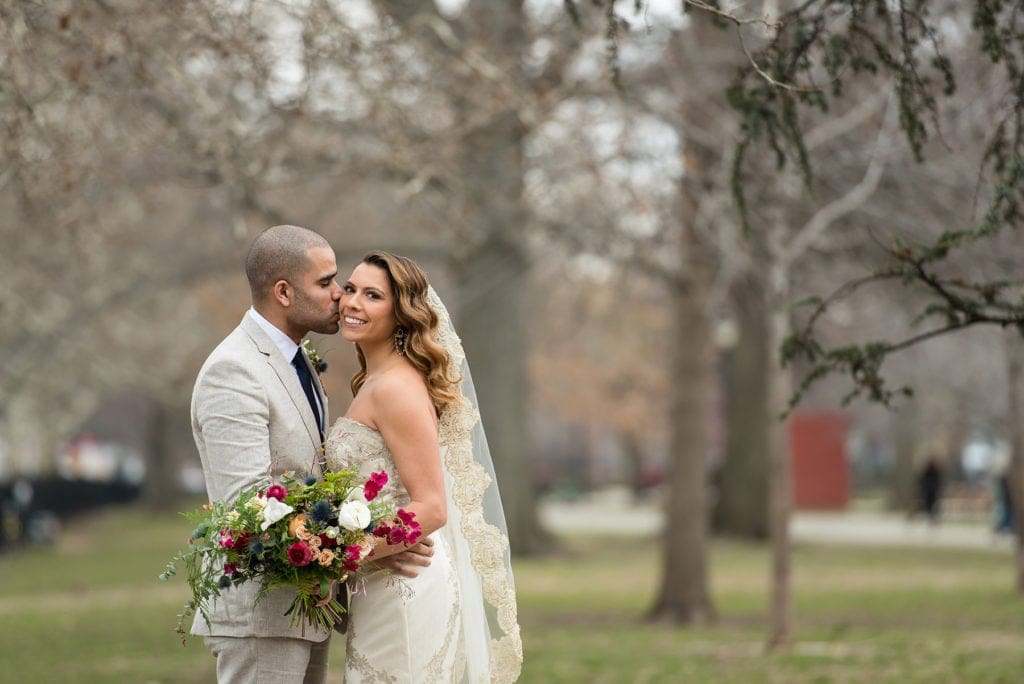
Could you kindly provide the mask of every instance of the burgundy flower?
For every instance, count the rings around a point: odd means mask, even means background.
[[[404,538],[404,542],[411,545],[416,543],[421,535],[422,531],[421,525],[415,519],[415,513],[404,509],[398,509],[397,516],[406,528]]]
[[[299,541],[288,547],[287,552],[288,561],[294,566],[301,567],[308,565],[314,559],[314,553],[311,547],[304,541]]]
[[[401,508],[397,510],[397,516],[401,521],[407,525],[415,524],[415,513]]]
[[[388,482],[388,476],[385,470],[375,473],[371,473],[370,477],[364,486],[364,498],[368,501],[375,499],[381,490]]]
[[[235,563],[226,563],[224,566],[224,575],[232,575],[238,572],[238,565]]]
[[[362,550],[360,545],[348,545],[346,548],[346,558],[349,560],[353,560],[358,561]]]
[[[321,546],[326,549],[333,548],[337,546],[337,539],[329,537],[324,533],[320,533],[318,536],[321,541]]]
[[[275,498],[283,503],[287,495],[287,491],[285,487],[279,484],[273,484],[266,491],[266,498]]]
[[[407,542],[407,530],[403,527],[393,527],[387,536],[387,543],[390,545],[394,545]]]

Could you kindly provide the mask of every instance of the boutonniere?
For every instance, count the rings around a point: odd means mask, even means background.
[[[302,341],[302,346],[309,360],[317,374],[321,374],[327,370],[328,366],[327,362],[322,359],[308,338]]]

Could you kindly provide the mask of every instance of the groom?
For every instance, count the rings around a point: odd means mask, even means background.
[[[236,329],[212,352],[200,371],[193,392],[191,414],[193,431],[211,500],[233,501],[240,492],[257,485],[266,486],[285,471],[322,475],[322,442],[329,415],[327,397],[300,343],[309,330],[328,335],[339,331],[339,301],[341,296],[335,254],[324,237],[306,228],[283,225],[267,229],[252,243],[245,266],[253,303]],[[311,628],[289,627],[289,617],[284,615],[295,595],[287,590],[274,591],[256,605],[256,583],[247,583],[225,591],[210,610],[210,624],[197,615],[191,633],[201,635],[216,658],[218,682],[325,682],[330,633]]]

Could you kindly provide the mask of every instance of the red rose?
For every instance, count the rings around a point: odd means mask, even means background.
[[[266,491],[266,497],[277,499],[283,503],[287,495],[287,491],[285,487],[279,484],[273,484]]]
[[[337,544],[337,539],[329,537],[324,533],[320,533],[318,536],[321,541],[322,548],[334,548]]]
[[[304,541],[298,541],[287,548],[287,555],[289,563],[297,567],[302,567],[307,565],[313,560],[314,554],[312,548]]]

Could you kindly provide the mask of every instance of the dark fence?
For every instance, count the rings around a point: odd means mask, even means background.
[[[122,482],[100,482],[73,480],[57,478],[39,479],[0,483],[0,550],[25,542],[42,543],[52,541],[60,522],[80,513],[108,505],[130,502],[138,498],[141,490],[139,486]]]

